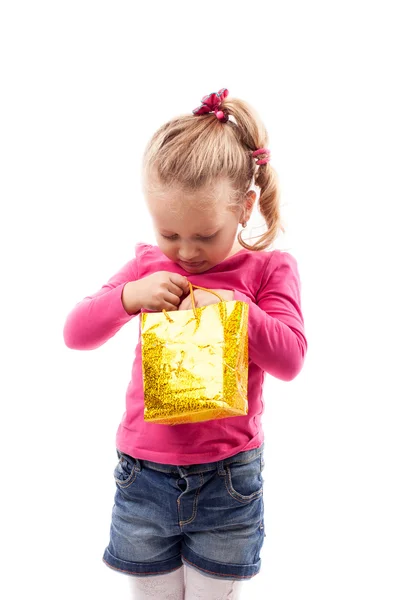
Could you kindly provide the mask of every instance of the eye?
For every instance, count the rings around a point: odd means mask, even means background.
[[[216,237],[217,234],[213,234],[212,236],[204,237],[200,237],[197,239],[204,241],[208,241]],[[177,234],[176,234],[172,236],[168,236],[161,234],[162,237],[169,240],[173,241],[177,239]]]
[[[208,241],[216,237],[216,234],[211,235],[213,236],[206,237],[202,237],[198,238],[201,239],[203,241]]]

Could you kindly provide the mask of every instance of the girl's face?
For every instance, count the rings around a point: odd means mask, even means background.
[[[168,258],[178,264],[189,273],[201,273],[213,267],[242,248],[239,244],[235,243],[239,222],[248,219],[256,196],[255,191],[248,192],[250,211],[237,208],[234,213],[232,207],[228,210],[226,198],[229,184],[226,180],[222,180],[210,191],[205,189],[189,195],[181,190],[166,191],[160,190],[156,193],[147,193],[146,198],[149,211],[153,221],[157,242],[160,249]]]

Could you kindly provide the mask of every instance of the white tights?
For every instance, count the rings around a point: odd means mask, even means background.
[[[206,576],[193,568],[184,565],[178,569],[165,575],[141,576],[129,576],[128,581],[132,600],[145,600],[149,598],[156,600],[238,600],[239,596],[239,591],[242,586],[243,582],[239,580],[227,580]]]

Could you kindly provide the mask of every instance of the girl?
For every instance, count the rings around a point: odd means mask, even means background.
[[[242,300],[249,304],[248,341],[248,415],[170,426],[143,421],[143,387],[140,336],[126,397],[126,409],[116,434],[116,449],[119,460],[114,472],[116,487],[109,542],[102,559],[107,566],[129,575],[133,598],[207,599],[238,598],[239,586],[260,572],[260,552],[264,539],[263,471],[262,390],[265,373],[285,381],[293,380],[303,368],[307,347],[301,305],[301,286],[296,259],[286,251],[268,250],[281,229],[277,176],[269,163],[268,134],[254,110],[245,101],[228,98],[227,88],[204,97],[200,107],[161,126],[146,146],[143,163],[143,191],[154,226],[158,246],[137,243],[135,255],[93,295],[85,297],[68,315],[63,332],[67,347],[84,350],[97,348],[111,338],[122,326],[143,311],[190,310],[191,304],[188,282],[214,290],[225,300]],[[259,207],[268,229],[254,245],[248,245],[237,232],[239,223],[246,226],[256,199],[253,183],[259,188]],[[204,306],[219,301],[213,293],[194,289],[196,306]]]

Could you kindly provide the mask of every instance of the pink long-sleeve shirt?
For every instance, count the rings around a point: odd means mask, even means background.
[[[131,259],[94,294],[86,297],[74,307],[67,317],[63,330],[65,344],[72,349],[91,350],[100,346],[117,333],[125,323],[138,316],[141,311],[132,315],[126,312],[121,300],[124,284],[163,270],[187,276],[193,284],[208,288],[234,290],[234,299],[249,303],[248,344],[249,363],[248,372],[248,415],[172,426],[144,421],[144,402],[140,327],[131,377],[126,393],[126,408],[116,434],[116,448],[134,457],[171,465],[189,465],[222,460],[239,452],[259,447],[264,439],[261,423],[263,411],[263,386],[266,373],[286,382],[294,379],[303,367],[307,348],[301,304],[301,284],[296,260],[290,253],[279,250],[260,252],[243,249],[202,274],[189,274],[177,264],[166,257],[157,246],[141,243],[136,245],[135,258]]]

